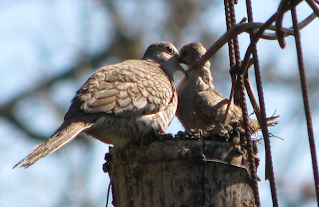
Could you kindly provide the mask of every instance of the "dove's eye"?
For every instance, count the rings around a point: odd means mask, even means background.
[[[170,46],[166,46],[166,50],[168,53],[173,55],[174,53],[174,51],[172,47]]]

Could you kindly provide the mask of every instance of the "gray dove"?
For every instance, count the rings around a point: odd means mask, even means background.
[[[227,107],[229,100],[215,90],[212,82],[213,78],[210,69],[211,64],[208,60],[203,67],[194,67],[199,59],[206,53],[206,49],[202,44],[197,42],[188,44],[182,47],[180,50],[179,62],[187,65],[189,69],[187,70],[185,75],[177,87],[177,91],[179,100],[178,103],[177,116],[185,129],[188,130],[194,129],[196,130],[200,129],[205,132],[209,129],[211,125],[216,125],[221,124],[226,125],[232,122],[238,122],[241,126],[243,121],[242,115],[242,111],[240,107],[232,103],[231,103],[226,119],[225,116]],[[258,121],[252,118],[249,118],[249,129],[252,134],[256,133],[260,127]],[[276,119],[278,117],[272,117],[267,120],[267,124],[270,126],[277,124]]]
[[[93,74],[81,87],[77,92],[66,115],[62,124],[50,138],[41,144],[31,153],[25,158],[15,165],[14,168],[18,166],[27,168],[38,160],[55,151],[78,136],[83,132],[105,143],[112,144],[116,147],[122,148],[131,141],[136,140],[151,132],[164,133],[171,122],[176,112],[178,100],[175,87],[173,80],[173,76],[176,71],[180,71],[184,72],[178,61],[178,51],[174,45],[168,42],[159,42],[149,46],[141,60],[127,60],[116,64],[104,66]]]

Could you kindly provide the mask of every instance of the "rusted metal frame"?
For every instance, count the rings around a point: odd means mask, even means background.
[[[311,7],[315,14],[319,17],[319,9],[314,1],[310,0],[306,0],[306,1],[310,7]]]
[[[275,181],[275,177],[274,173],[273,166],[271,151],[268,128],[266,121],[266,112],[264,96],[261,78],[260,67],[259,63],[257,50],[255,41],[253,40],[255,39],[253,30],[251,30],[250,35],[250,39],[252,43],[252,47],[253,53],[252,51],[254,65],[256,82],[258,95],[259,99],[260,112],[256,111],[256,115],[260,124],[265,142],[266,165],[266,179],[269,179],[270,183],[271,192],[272,198],[272,202],[274,207],[278,207],[279,206],[278,202],[277,191]],[[251,3],[251,0],[246,0],[247,13],[248,19],[249,22],[253,22],[253,15]]]
[[[256,38],[255,42],[259,42],[258,41],[257,35],[262,28],[263,32],[268,29],[271,30],[275,30],[275,27],[271,25],[275,20],[272,17],[271,21],[272,20],[269,24],[265,25],[265,23],[239,23],[231,27],[230,30],[225,33],[214,43],[200,59],[193,68],[200,67],[206,63],[214,54],[232,38],[237,35],[242,33],[243,32],[248,32],[248,30],[253,29],[258,29],[256,33]],[[249,62],[249,55],[251,55],[251,53],[249,53],[249,47],[247,51],[246,50],[246,55],[248,56],[247,65]],[[261,38],[261,36],[259,33],[259,38]],[[286,32],[289,32],[288,28]],[[245,18],[244,20],[241,22],[244,22]],[[271,16],[274,17],[274,16],[275,15]]]
[[[299,24],[299,30],[303,29],[305,27],[309,24],[316,18],[318,17],[314,11],[313,13],[306,18],[302,21]],[[261,37],[262,39],[273,40],[277,40],[277,36],[276,33],[274,33],[264,32],[262,36]],[[294,35],[293,31],[293,27],[289,27],[291,28],[282,28],[284,31],[284,37],[286,37],[290,35]],[[273,30],[276,31],[276,29]]]
[[[238,35],[243,32],[247,32],[251,29],[259,29],[256,31],[255,38],[256,36],[255,42],[258,42],[260,37],[261,38],[266,34],[264,30],[272,30],[276,31],[275,26],[271,25],[274,21],[275,23],[277,13],[276,13],[265,23],[244,23],[246,19],[244,18],[241,22],[237,24],[232,26],[228,31],[215,42],[201,58],[196,64],[197,65],[193,67],[199,67],[203,65],[225,44],[231,39],[235,36]],[[316,14],[313,13],[304,20],[303,21],[299,23],[300,28],[304,28],[306,26],[317,17]],[[291,35],[293,35],[293,32],[289,29],[291,28],[283,28],[283,29],[285,33],[285,37]],[[251,53],[249,53],[250,48],[248,48],[246,52],[247,60],[245,60],[242,64],[244,63],[248,65],[249,60]],[[277,38],[270,37],[273,38],[269,40],[277,40]]]
[[[224,0],[224,8],[225,10],[226,26],[228,32],[230,29],[234,24],[232,20],[230,4],[230,1],[228,0]],[[230,68],[232,68],[236,63],[234,43],[234,38],[238,37],[236,36],[235,36],[228,40],[228,48],[229,56]],[[224,120],[225,123],[230,107],[230,104],[234,95],[234,90],[235,86],[234,85],[236,76],[231,75],[231,79],[232,85],[230,95],[228,101],[229,99],[229,102],[227,106],[225,115]]]
[[[230,66],[231,70],[234,69],[234,66],[240,66],[241,62],[239,46],[238,36],[236,35],[229,44],[232,44],[232,51],[229,51],[229,53],[232,53],[233,60],[230,60]],[[234,94],[230,96],[233,97],[234,101],[235,104],[239,104],[241,101],[240,92],[238,91],[240,87],[239,85],[240,83],[241,82],[237,81],[238,75],[238,73],[236,73],[230,72],[231,76],[232,84],[232,88],[231,92]],[[232,26],[236,24],[235,4],[236,3],[232,0],[228,0],[228,7],[230,18],[230,22],[228,23],[227,24]],[[231,98],[229,100],[228,107],[228,109],[232,100],[231,99]],[[227,110],[226,113],[226,117],[228,113],[228,111]]]
[[[278,40],[278,42],[281,48],[284,49],[286,45],[286,42],[284,38],[284,31],[282,29],[282,23],[284,15],[285,12],[288,11],[287,9],[290,4],[290,0],[282,0],[279,5],[276,20],[276,32]]]
[[[255,38],[253,43],[257,43],[262,35],[263,35],[264,31],[268,28],[277,20],[277,16],[280,15],[280,11],[278,11],[273,15],[257,30],[255,34]],[[251,54],[252,54],[252,43],[251,43],[246,51],[244,59],[242,62],[242,68],[245,68],[246,71],[249,63]],[[302,0],[297,0],[299,1],[295,1],[288,6],[288,7],[281,11],[283,13],[288,11],[292,8],[298,5]],[[277,24],[276,22],[276,26],[277,28]]]
[[[296,8],[292,8],[291,11],[292,19],[295,32],[295,41],[297,54],[300,77],[302,91],[303,101],[306,119],[307,125],[308,135],[311,154],[313,171],[315,184],[315,188],[318,207],[319,205],[319,180],[318,165],[316,151],[314,135],[310,107],[308,95],[307,85],[304,65],[303,60],[302,45],[301,47],[300,32],[298,26],[297,14],[296,13]]]
[[[231,70],[237,69],[237,73],[230,72],[232,81],[232,88],[226,113],[226,118],[228,112],[232,97],[234,96],[234,103],[240,105],[242,109],[243,119],[243,123],[245,131],[245,140],[247,144],[248,158],[250,166],[249,168],[252,181],[252,188],[254,193],[254,197],[256,206],[260,207],[260,202],[258,186],[258,181],[256,165],[255,160],[252,140],[248,125],[249,124],[249,120],[246,101],[245,94],[245,89],[244,78],[245,74],[239,72],[244,71],[240,69],[241,63],[239,47],[238,36],[236,35],[232,40],[228,42],[229,48],[230,66]],[[234,2],[230,0],[229,1],[225,0],[225,8],[227,31],[232,26],[236,24],[236,19],[235,15]]]

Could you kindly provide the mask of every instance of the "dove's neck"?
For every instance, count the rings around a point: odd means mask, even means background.
[[[210,67],[203,66],[201,72],[200,70],[201,74],[201,75],[203,79],[205,82],[205,83],[209,84],[212,83],[213,79],[210,69]]]
[[[212,83],[213,79],[210,68],[211,68],[211,64],[210,61],[207,61],[202,68],[201,72],[203,77],[203,79],[207,84]]]
[[[175,58],[173,59],[173,58],[166,61],[161,63],[161,67],[169,77],[173,82],[173,79],[175,72],[179,71],[183,71],[183,69]]]
[[[207,90],[205,89],[210,88],[214,89],[214,85],[212,83],[213,78],[210,71],[210,67],[206,67],[206,64],[200,68],[196,68],[193,70],[191,70],[189,71],[187,81],[192,84],[196,85],[197,87],[202,88],[199,90]]]
[[[167,74],[171,81],[173,81],[173,78],[176,71],[184,71],[182,67],[180,65],[177,58],[179,57],[177,55],[170,57],[161,53],[155,56],[150,56],[150,57],[146,54],[144,55],[142,59],[159,64],[163,71]]]

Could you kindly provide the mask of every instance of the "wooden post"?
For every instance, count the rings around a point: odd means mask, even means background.
[[[143,149],[138,145],[134,144],[130,144],[126,147],[122,149],[110,148],[110,154],[112,158],[109,162],[110,166],[109,174],[111,179],[113,196],[113,204],[117,207],[188,207],[201,207],[205,206],[210,207],[241,207],[254,206],[253,193],[250,185],[251,181],[248,171],[249,164],[248,161],[247,151],[239,145],[235,145],[229,142],[190,140],[170,140],[168,141],[154,142]]]

